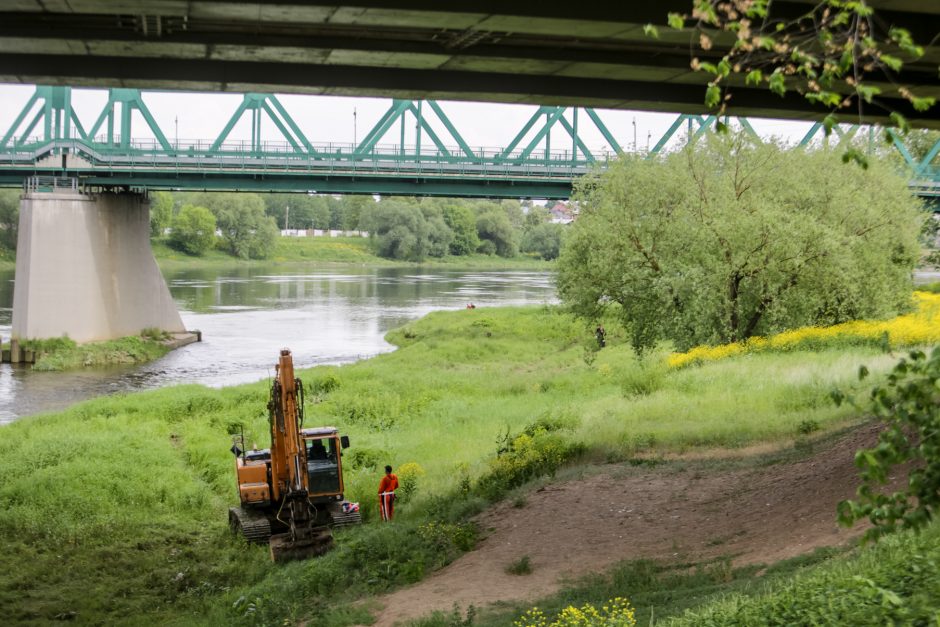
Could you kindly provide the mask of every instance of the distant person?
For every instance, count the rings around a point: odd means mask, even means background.
[[[392,473],[392,467],[389,465],[385,465],[385,476],[381,479],[378,490],[378,495],[381,515],[383,521],[390,521],[393,515],[395,492],[399,485],[398,479],[396,475]]]
[[[599,348],[604,348],[606,345],[606,331],[602,325],[598,325],[595,331],[595,333]]]
[[[317,440],[312,443],[310,448],[310,452],[309,457],[310,460],[326,460],[328,459],[326,450],[322,442]]]

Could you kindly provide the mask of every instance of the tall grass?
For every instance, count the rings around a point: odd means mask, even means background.
[[[598,459],[619,459],[644,451],[681,450],[698,446],[741,446],[752,442],[794,438],[804,420],[830,427],[853,418],[848,408],[836,409],[825,400],[830,385],[850,386],[861,362],[877,374],[894,360],[866,347],[808,353],[751,355],[677,372],[662,368],[664,352],[639,361],[616,332],[609,333],[607,349],[591,352],[592,332],[552,307],[440,311],[388,335],[401,349],[364,362],[299,372],[308,391],[307,426],[332,424],[351,436],[353,448],[348,449],[347,496],[362,503],[367,525],[338,533],[337,549],[324,558],[283,566],[270,565],[265,548],[248,546],[228,534],[225,508],[237,502],[230,435],[244,428],[248,440],[268,445],[265,382],[218,390],[187,386],[93,400],[57,414],[23,419],[0,429],[0,537],[0,597],[7,620],[44,622],[61,615],[87,622],[207,624],[270,623],[307,618],[317,625],[350,625],[367,619],[367,609],[350,601],[419,579],[472,545],[472,531],[464,523],[466,517],[528,477],[550,472],[577,453]],[[383,464],[398,465],[416,462],[426,473],[416,474],[412,496],[388,526],[375,522],[375,493]]]

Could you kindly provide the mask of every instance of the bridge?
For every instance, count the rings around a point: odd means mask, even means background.
[[[595,168],[602,168],[628,152],[603,121],[602,113],[590,107],[540,106],[502,147],[474,147],[465,139],[437,101],[395,100],[359,143],[313,143],[274,94],[246,93],[216,138],[205,140],[171,140],[155,120],[138,89],[109,89],[107,102],[92,122],[82,122],[72,108],[70,87],[39,86],[0,140],[0,185],[20,186],[28,176],[76,177],[85,188],[138,190],[165,189],[233,190],[497,197],[568,198],[574,180]],[[888,131],[896,148],[911,172],[911,189],[924,197],[940,197],[940,140],[924,155],[913,156],[901,135]],[[663,152],[674,138],[683,135],[692,142],[716,126],[716,116],[679,114],[670,128],[642,156],[650,159]],[[869,148],[883,140],[873,127],[835,126],[834,143],[860,141]],[[587,124],[593,127],[610,147],[602,151],[589,147],[581,133]],[[231,140],[232,130],[242,121],[250,122],[251,138],[244,141]],[[799,142],[805,146],[822,135],[822,125],[816,122]],[[735,119],[743,131],[760,140],[747,117]],[[146,128],[134,129],[133,119],[141,119]],[[415,140],[410,146],[404,140],[414,129]],[[275,129],[271,137],[263,136],[264,127]]]

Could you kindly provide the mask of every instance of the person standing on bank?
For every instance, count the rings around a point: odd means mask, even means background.
[[[378,490],[378,495],[381,515],[383,521],[390,521],[393,515],[395,492],[399,485],[398,479],[396,475],[392,473],[392,467],[389,465],[385,465],[385,476],[381,479]]]

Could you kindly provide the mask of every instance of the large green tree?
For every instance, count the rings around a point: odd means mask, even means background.
[[[168,192],[159,191],[151,193],[150,200],[150,231],[151,237],[159,237],[163,236],[166,229],[170,227],[172,221],[175,202],[173,195]]]
[[[17,190],[4,189],[0,191],[0,248],[6,248],[15,251],[17,243],[19,212],[20,192]]]
[[[216,221],[215,217],[209,209],[197,205],[185,204],[173,219],[171,224],[170,245],[190,255],[201,255],[211,248],[215,240]]]
[[[230,253],[242,259],[264,259],[272,251],[279,233],[274,217],[265,214],[265,199],[258,194],[238,192],[231,193],[199,194],[196,198],[206,206],[214,215],[219,229]]]
[[[536,253],[547,261],[559,257],[565,227],[559,224],[543,223],[528,229],[523,236],[520,246],[520,250],[525,253]]]
[[[428,252],[428,225],[421,211],[416,205],[394,200],[384,200],[371,209],[367,222],[369,232],[377,254],[386,258],[416,261],[424,260]]]
[[[491,242],[485,248],[494,250],[500,257],[514,257],[517,252],[516,236],[512,225],[506,213],[500,209],[496,209],[480,214],[477,219],[477,232],[482,245]]]
[[[455,255],[469,255],[474,253],[480,245],[476,227],[476,216],[471,208],[456,201],[443,207],[443,219],[453,232],[453,239],[450,244],[450,254]]]
[[[851,319],[892,315],[909,304],[912,270],[918,254],[917,235],[924,218],[919,202],[909,194],[904,178],[888,165],[875,160],[867,170],[844,165],[835,150],[785,150],[773,144],[757,144],[742,135],[718,135],[659,160],[625,159],[614,164],[607,172],[588,175],[577,184],[581,211],[560,258],[558,284],[560,297],[580,315],[592,321],[612,305],[639,350],[663,339],[672,340],[680,350],[697,344],[734,341],[806,324],[829,324]]]

